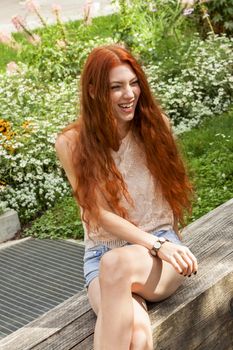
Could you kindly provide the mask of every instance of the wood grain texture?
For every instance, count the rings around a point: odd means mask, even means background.
[[[39,318],[6,337],[0,341],[0,350],[26,350],[33,349],[40,344],[41,348],[49,339],[58,336],[60,332],[65,329],[71,324],[76,322],[81,323],[85,320],[88,314],[93,318],[93,314],[87,299],[86,291],[82,291],[62,303]],[[91,329],[92,334],[93,332],[94,321],[87,326]],[[86,331],[85,327],[83,330],[79,329],[79,333],[81,334]]]
[[[199,270],[197,275],[187,279],[174,295],[166,300],[159,303],[148,303],[155,347],[156,350],[233,350],[233,316],[230,312],[230,301],[233,297],[233,199],[212,211],[187,227],[183,231],[184,241],[198,258]],[[93,332],[96,318],[89,305],[85,290],[74,296],[36,320],[0,341],[0,350],[93,350]]]
[[[229,301],[232,296],[233,276],[233,272],[229,275],[227,275],[211,287],[188,303],[184,303],[184,306],[173,314],[168,315],[165,321],[160,322],[159,317],[156,317],[157,326],[152,322],[153,326],[153,337],[156,350],[163,350],[194,349],[207,350],[212,349],[211,342],[217,346],[216,341],[220,342],[220,347],[215,349],[224,350],[233,347],[232,336],[233,328],[230,332],[229,324],[233,322],[229,310]],[[153,308],[151,311],[151,321],[155,316]],[[162,302],[159,308],[163,308]]]
[[[93,350],[93,344],[94,338],[93,334],[91,335],[80,343],[76,345],[76,346],[69,350]]]

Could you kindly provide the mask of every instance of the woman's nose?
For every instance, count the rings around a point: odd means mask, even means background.
[[[124,92],[124,95],[127,97],[134,97],[134,95],[133,90],[131,86],[130,86],[126,87],[126,88]]]

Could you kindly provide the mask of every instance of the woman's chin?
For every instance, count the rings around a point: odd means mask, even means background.
[[[119,113],[117,119],[120,121],[124,122],[128,122],[132,120],[134,117],[134,111],[132,112],[123,114],[122,112],[119,116]]]

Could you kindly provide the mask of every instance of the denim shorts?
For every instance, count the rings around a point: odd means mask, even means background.
[[[105,245],[97,245],[97,246],[87,249],[85,252],[83,260],[84,264],[83,266],[85,283],[85,287],[88,288],[89,285],[92,280],[99,275],[99,267],[100,261],[103,255],[107,252],[111,250],[113,248],[110,248]],[[167,238],[169,241],[173,243],[182,245],[183,244],[175,232],[171,229],[172,230],[161,230],[152,232],[151,234],[161,237]],[[131,243],[127,243],[124,245],[131,245]]]

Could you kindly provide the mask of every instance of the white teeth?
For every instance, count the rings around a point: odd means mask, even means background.
[[[132,104],[123,104],[119,105],[120,107],[127,108],[132,108],[134,104],[135,103],[130,103]]]

